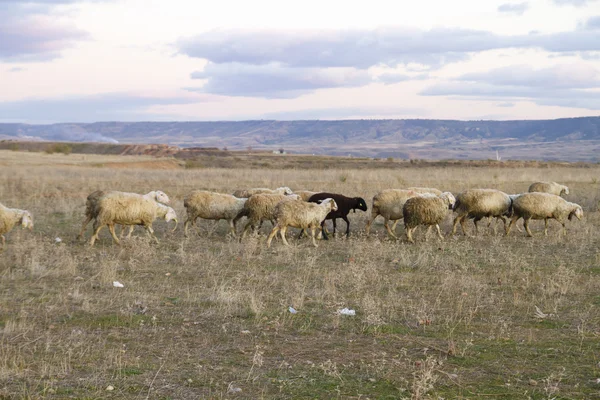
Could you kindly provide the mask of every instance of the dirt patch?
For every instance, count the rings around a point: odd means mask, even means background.
[[[150,169],[171,170],[184,168],[182,164],[176,160],[158,160],[156,161],[150,161],[128,162],[115,162],[105,163],[101,166],[109,168],[116,168],[120,169],[127,168],[146,169]]]

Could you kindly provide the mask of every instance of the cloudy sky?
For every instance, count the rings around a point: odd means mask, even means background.
[[[413,118],[465,119],[543,119],[600,115],[600,0],[510,0],[328,1],[234,0],[206,1],[189,0],[0,0],[0,122],[46,123],[50,122],[283,119]]]

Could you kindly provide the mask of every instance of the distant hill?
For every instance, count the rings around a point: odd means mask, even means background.
[[[259,149],[276,150],[280,148],[294,152],[355,156],[440,159],[447,158],[471,158],[475,159],[496,158],[496,150],[501,158],[511,158],[578,161],[600,161],[600,117],[574,118],[550,120],[491,121],[420,120],[351,120],[329,121],[273,121],[269,120],[208,122],[127,122],[65,123],[48,125],[0,124],[0,139],[39,140],[52,141],[129,143],[134,144],[157,143],[186,147],[198,146],[237,149]]]

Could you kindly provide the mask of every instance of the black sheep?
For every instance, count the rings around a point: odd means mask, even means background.
[[[336,227],[336,219],[341,218],[347,223],[346,236],[349,236],[350,230],[349,226],[350,226],[347,216],[351,209],[355,211],[358,209],[363,211],[367,211],[367,205],[364,199],[357,197],[351,198],[340,194],[321,192],[322,193],[317,193],[311,196],[308,201],[311,202],[318,203],[327,198],[333,198],[339,208],[335,211],[331,211],[327,216],[326,219],[321,223],[323,238],[327,240],[327,236],[324,228],[325,220],[330,219],[333,221],[333,232],[335,235]]]

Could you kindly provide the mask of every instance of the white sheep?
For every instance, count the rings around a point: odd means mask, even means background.
[[[6,239],[4,235],[12,230],[16,224],[21,224],[22,228],[27,228],[31,230],[33,227],[33,219],[31,214],[29,211],[18,209],[8,208],[1,204],[0,205],[0,235],[2,246],[0,249],[0,251],[4,249]]]
[[[384,219],[384,225],[389,235],[395,239],[398,239],[395,233],[396,226],[399,220],[403,218],[403,207],[405,202],[409,199],[423,193],[442,194],[438,189],[428,188],[415,188],[419,190],[401,189],[389,189],[381,191],[374,196],[372,202],[372,210],[371,219],[367,222],[366,229],[366,235],[369,236],[372,223],[380,214]],[[389,226],[389,221],[394,221],[392,227]],[[424,192],[428,190],[431,192]]]
[[[583,217],[583,211],[581,206],[575,203],[569,202],[557,195],[546,193],[534,192],[532,193],[525,193],[516,197],[513,202],[513,215],[510,223],[506,229],[506,235],[508,235],[513,225],[522,217],[524,221],[524,226],[528,236],[532,237],[533,235],[529,228],[529,221],[532,219],[536,220],[545,219],[545,225],[544,234],[547,235],[548,223],[548,219],[556,219],[563,227],[563,233],[567,234],[565,224],[567,219],[571,220],[575,215],[580,221]]]
[[[456,233],[459,222],[464,235],[468,235],[465,226],[465,220],[469,218],[473,219],[475,227],[476,234],[478,234],[478,229],[477,222],[486,217],[502,219],[506,228],[512,209],[511,207],[512,203],[511,196],[505,193],[495,189],[470,189],[457,195],[454,210],[458,214],[454,220],[452,234]]]
[[[439,225],[443,220],[447,214],[448,210],[454,206],[455,200],[454,196],[449,192],[444,192],[439,196],[429,193],[425,193],[408,199],[403,206],[403,215],[406,234],[408,242],[414,243],[412,234],[418,225],[428,225],[428,232],[433,225],[435,225],[440,238],[443,239]]]
[[[285,245],[289,245],[285,237],[288,226],[303,229],[303,230],[310,229],[311,233],[312,242],[315,247],[318,246],[315,239],[315,231],[321,227],[321,223],[326,217],[329,212],[337,210],[337,205],[333,199],[329,198],[324,200],[319,204],[306,202],[301,200],[285,201],[278,204],[275,211],[276,223],[267,240],[267,247],[270,247],[271,241],[279,231]]]
[[[248,198],[255,194],[267,193],[268,194],[276,194],[289,195],[293,193],[289,187],[280,187],[276,189],[260,188],[245,189],[237,190],[232,195],[239,198]]]
[[[252,228],[253,232],[260,228],[264,220],[270,220],[274,227],[276,205],[283,201],[302,200],[299,195],[295,194],[290,195],[270,194],[263,193],[253,195],[248,199],[244,207],[243,214],[249,218],[242,232],[242,239],[246,236],[247,231]]]
[[[96,218],[98,213],[97,205],[100,198],[109,193],[124,193],[126,192],[96,190],[87,196],[86,203],[86,209],[85,214],[86,218],[83,223],[80,231],[77,237],[79,240],[83,238],[83,235],[87,226],[91,220]],[[151,191],[143,196],[148,199],[152,199],[160,203],[166,204],[170,204],[170,200],[167,194],[159,190]],[[127,237],[130,237],[134,227],[130,225],[130,229]]]
[[[231,233],[235,238],[236,234],[236,222],[244,215],[242,212],[248,199],[246,198],[239,198],[232,195],[212,192],[208,191],[197,190],[188,194],[184,200],[184,206],[187,212],[187,219],[184,225],[184,235],[188,238],[188,224],[195,225],[196,219],[199,218],[213,220],[219,220],[224,219],[228,221]]]
[[[554,182],[536,182],[531,184],[527,192],[539,192],[548,193],[560,196],[569,195],[569,189],[567,186]]]
[[[175,212],[172,208],[138,194],[116,192],[104,195],[99,200],[97,206],[98,212],[94,224],[94,232],[90,240],[90,245],[93,246],[98,237],[99,233],[103,226],[107,225],[116,244],[120,244],[114,230],[115,224],[126,225],[139,225],[144,226],[148,235],[158,243],[158,240],[154,234],[152,226],[153,221],[157,218],[163,218],[166,222],[175,221],[174,232],[177,227],[177,217]]]

